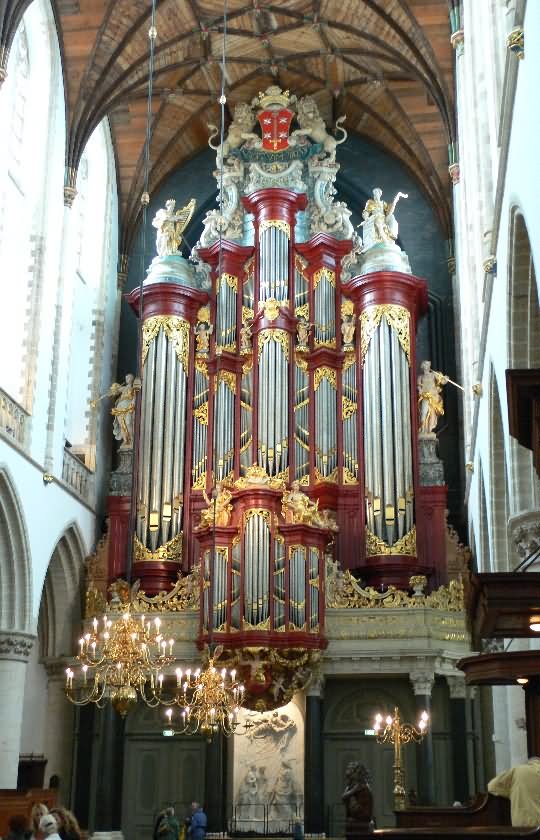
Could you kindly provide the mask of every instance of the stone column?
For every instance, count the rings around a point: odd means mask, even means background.
[[[48,781],[52,775],[57,775],[60,780],[59,792],[61,803],[70,803],[71,793],[71,779],[73,746],[74,706],[67,701],[65,690],[65,661],[56,659],[50,659],[44,662],[48,677],[47,714],[47,723],[45,737],[45,754],[47,759],[46,774],[47,787]]]
[[[305,833],[322,834],[325,830],[324,793],[324,763],[323,720],[323,694],[324,680],[323,676],[317,676],[306,690],[305,741],[304,780],[304,813]]]
[[[0,789],[16,789],[17,781],[21,737],[26,666],[35,638],[31,634],[0,630],[0,706],[2,713],[0,720]]]
[[[464,803],[469,798],[469,777],[468,764],[467,731],[466,688],[464,676],[446,676],[450,694],[450,724],[452,755],[452,768],[454,799]]]
[[[429,716],[429,726],[421,742],[416,745],[418,797],[418,805],[433,805],[435,800],[433,748],[431,704],[431,694],[434,681],[434,673],[429,671],[422,672],[411,672],[410,677],[413,689],[417,714],[414,723],[418,721],[422,712],[426,711]]]
[[[227,780],[227,754],[225,737],[221,733],[205,744],[205,799],[203,804],[208,820],[208,830],[213,833],[220,833],[226,831],[226,802]]]
[[[99,713],[100,729],[97,751],[96,794],[94,828],[94,840],[116,840],[121,837],[122,794],[123,780],[124,750],[124,736],[125,720],[117,713],[109,702]]]

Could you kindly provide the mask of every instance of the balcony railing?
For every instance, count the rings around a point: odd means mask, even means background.
[[[62,479],[87,503],[92,504],[94,496],[94,474],[78,457],[73,454],[66,448],[64,451],[63,460]]]
[[[26,448],[28,441],[29,413],[4,391],[0,388],[0,431],[14,440],[21,448]]]

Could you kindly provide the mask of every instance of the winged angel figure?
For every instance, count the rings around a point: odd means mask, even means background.
[[[157,229],[156,244],[157,253],[160,257],[164,257],[176,254],[182,241],[182,234],[190,222],[196,206],[196,199],[191,199],[188,204],[179,210],[175,210],[176,200],[170,199],[165,202],[165,207],[158,210],[151,224]]]

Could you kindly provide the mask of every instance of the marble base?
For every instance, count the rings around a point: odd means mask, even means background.
[[[421,486],[445,485],[443,462],[439,458],[437,452],[437,436],[433,433],[428,433],[419,435],[418,442],[419,466],[419,477]]]
[[[127,449],[123,450],[119,450],[119,462],[117,468],[111,473],[110,482],[110,495],[126,496],[130,496],[132,491],[133,455],[133,449]]]
[[[410,274],[412,274],[408,256],[398,245],[390,243],[377,243],[363,252],[357,263],[360,275],[383,271],[395,271]]]

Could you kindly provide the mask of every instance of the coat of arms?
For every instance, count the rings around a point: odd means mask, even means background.
[[[277,110],[266,109],[258,114],[258,119],[260,123],[262,131],[262,148],[269,151],[281,151],[287,148],[289,144],[289,131],[292,119],[294,115],[292,111],[287,108],[282,108]]]

